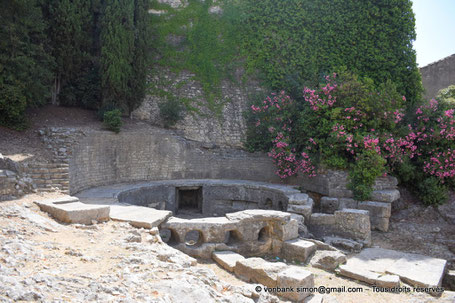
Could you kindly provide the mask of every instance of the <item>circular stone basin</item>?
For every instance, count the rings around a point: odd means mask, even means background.
[[[169,180],[144,183],[123,186],[114,195],[118,202],[141,206],[145,206],[163,210],[171,210],[176,215],[190,215],[201,214],[201,216],[220,216],[230,213],[250,209],[262,209],[286,211],[289,198],[290,195],[301,193],[300,191],[290,186],[278,185],[259,182],[235,180]]]

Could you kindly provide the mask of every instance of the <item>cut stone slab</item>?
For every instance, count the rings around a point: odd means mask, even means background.
[[[281,252],[283,257],[288,259],[297,260],[301,262],[306,262],[309,256],[315,252],[317,248],[316,244],[312,243],[312,242],[300,239],[293,239],[295,240],[284,241],[282,247]]]
[[[237,253],[230,251],[214,251],[212,254],[212,259],[217,262],[220,266],[227,270],[234,273],[234,269],[236,265],[237,261],[243,260],[246,258],[241,255]]]
[[[366,201],[360,201],[358,204],[358,209],[366,210],[370,211],[369,212],[370,217],[380,217],[389,218],[391,215],[391,203],[384,202]]]
[[[297,288],[310,288],[314,287],[314,275],[310,272],[295,266],[289,266],[288,268],[282,271],[278,274],[277,281],[277,286],[281,288],[293,288],[293,291],[289,291],[280,293],[280,295],[291,300],[299,302],[311,294],[310,292],[297,291]]]
[[[150,229],[158,226],[172,215],[171,211],[156,210],[152,208],[137,206],[129,206],[111,205],[110,218],[117,221],[129,222],[133,226],[139,228],[143,228]]]
[[[253,257],[255,258],[249,258],[242,260],[238,260],[234,269],[235,274],[239,277],[249,282],[254,282],[259,283],[268,287],[277,287],[277,279],[278,273],[286,269],[287,265],[281,262],[271,263],[273,262],[268,262],[261,258]]]
[[[400,284],[400,278],[396,275],[381,274],[362,268],[356,268],[351,266],[345,265],[341,265],[339,268],[339,274],[351,278],[368,283],[368,284],[389,288],[398,287]]]
[[[346,256],[342,253],[338,251],[319,250],[321,251],[316,251],[312,258],[311,259],[310,263],[313,267],[320,268],[325,270],[332,271],[336,269],[339,265],[345,263],[346,261]]]
[[[34,202],[39,205],[39,203],[44,204],[64,204],[74,202],[78,202],[80,201],[78,197],[68,196],[64,196],[64,197],[55,198],[36,201]]]
[[[105,221],[109,220],[110,206],[94,205],[90,205],[79,202],[72,202],[68,203],[60,202],[58,205],[48,201],[35,201],[42,211],[48,212],[51,216],[60,221],[67,223],[92,224],[92,221]]]
[[[447,261],[442,259],[434,258],[416,254],[407,253],[379,248],[367,248],[357,255],[350,258],[343,267],[348,271],[363,270],[381,274],[387,273],[399,276],[402,281],[418,287],[437,287],[441,285]]]
[[[362,249],[363,245],[363,244],[353,240],[336,237],[324,237],[324,242],[330,246],[334,246],[345,251],[354,252],[358,252]]]
[[[320,203],[321,210],[323,213],[332,214],[337,210],[339,209],[339,199],[334,197],[328,197],[326,196],[321,198]]]
[[[312,203],[309,205],[301,205],[289,204],[287,208],[287,211],[293,213],[299,214],[304,216],[306,221],[308,222],[312,213],[313,206]]]
[[[277,220],[289,221],[291,217],[289,213],[278,211],[270,210],[250,209],[252,210],[247,210],[231,213],[226,214],[227,219],[232,221],[255,220]]]
[[[400,192],[396,189],[385,189],[383,190],[377,190],[372,192],[371,197],[370,195],[371,200],[376,201],[392,203],[400,198]]]
[[[331,214],[319,213],[312,213],[310,219],[310,225],[334,225],[336,224],[335,215]]]
[[[303,193],[299,193],[297,194],[289,195],[288,198],[288,204],[301,205],[311,204],[310,203],[310,199],[312,203],[312,199],[310,198],[309,198],[308,194]]]

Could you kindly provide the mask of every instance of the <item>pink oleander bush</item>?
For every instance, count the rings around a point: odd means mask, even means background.
[[[447,184],[452,184],[455,174],[455,126],[454,109],[433,100],[405,115],[406,107],[406,98],[398,94],[393,84],[388,82],[376,87],[370,79],[360,79],[350,74],[345,73],[327,76],[324,83],[313,89],[305,87],[302,96],[294,99],[282,92],[267,97],[262,101],[252,105],[249,120],[251,126],[247,133],[247,146],[252,150],[262,150],[267,152],[277,166],[277,173],[282,179],[301,173],[311,177],[316,175],[317,167],[323,167],[349,170],[350,178],[349,187],[353,190],[355,199],[364,200],[369,198],[376,177],[387,174],[395,174],[404,183],[410,184],[421,196],[423,201],[428,204],[442,203],[446,196],[444,192]]]

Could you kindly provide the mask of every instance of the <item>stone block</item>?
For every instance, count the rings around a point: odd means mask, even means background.
[[[249,258],[242,260],[237,261],[234,269],[234,273],[239,277],[249,282],[256,282],[268,287],[277,287],[277,279],[278,273],[286,269],[287,267],[286,263],[278,262],[274,263],[265,261],[264,259],[255,257],[253,258]]]
[[[384,190],[379,190],[373,191],[370,198],[374,201],[386,202],[391,203],[399,199],[400,197],[400,192],[396,189],[382,189]]]
[[[335,219],[337,227],[340,232],[340,235],[357,240],[363,240],[368,246],[371,242],[371,228],[369,216],[369,212],[364,210],[348,209],[344,209],[335,212]]]
[[[447,290],[454,291],[455,291],[455,270],[448,270],[444,277],[442,286]]]
[[[278,226],[277,238],[282,241],[285,241],[297,238],[299,235],[299,221],[291,217],[291,220],[288,221],[283,224]]]
[[[111,205],[110,218],[117,221],[129,222],[132,226],[140,228],[145,228],[150,229],[158,226],[172,215],[171,211],[156,210],[152,208],[137,206],[129,206]]]
[[[335,225],[336,223],[336,219],[335,215],[329,214],[317,213],[313,213],[310,218],[310,225]]]
[[[345,251],[352,252],[358,252],[362,249],[363,245],[363,244],[353,240],[336,237],[331,237],[327,236],[329,237],[324,237],[324,243],[325,241],[328,245],[336,247]]]
[[[280,295],[288,299],[298,302],[300,302],[312,293],[304,291],[298,291],[298,288],[310,288],[314,287],[314,275],[310,272],[295,266],[290,266],[278,274],[277,282],[277,286],[281,288],[291,288],[294,290],[280,293]]]
[[[212,253],[212,259],[217,262],[220,266],[227,270],[231,272],[233,272],[236,265],[237,261],[243,260],[246,258],[241,255],[237,253],[230,251],[215,251],[213,252]]]
[[[51,216],[58,220],[62,222],[69,223],[90,224],[94,221],[100,222],[109,220],[110,207],[101,205],[92,205],[84,204],[80,202],[73,202],[62,204],[58,204],[35,201],[42,211],[48,212]]]
[[[321,251],[316,251],[312,258],[311,259],[310,263],[313,267],[320,268],[325,270],[332,271],[336,269],[339,265],[345,263],[346,261],[346,255],[338,251],[320,250]]]
[[[339,207],[339,200],[338,198],[330,197],[322,197],[320,201],[320,205],[321,211],[322,213],[333,214]]]
[[[370,212],[369,213],[370,217],[378,217],[389,218],[391,215],[391,203],[382,202],[368,201],[360,201],[357,208],[362,210],[366,210]]]
[[[317,250],[317,246],[312,242],[300,239],[291,240],[283,242],[283,245],[281,250],[281,254],[283,258],[300,261],[305,263],[309,256],[313,254]]]
[[[310,205],[299,205],[289,204],[287,208],[287,212],[299,214],[303,215],[305,218],[305,220],[309,221],[309,219],[312,213],[313,206],[312,202]]]
[[[389,222],[390,218],[376,217],[370,217],[371,228],[374,230],[378,230],[380,231],[387,232],[389,227]]]
[[[386,274],[386,275],[366,270],[366,269],[352,267],[345,265],[341,265],[339,268],[339,274],[354,279],[376,286],[389,288],[396,287],[400,286],[400,281],[399,276]]]
[[[312,203],[312,199],[308,196],[308,194],[303,193],[300,193],[296,194],[288,195],[288,204],[301,205],[305,205],[310,204],[310,199]]]
[[[358,205],[358,201],[351,198],[339,198],[339,210],[347,208],[348,209],[357,209]]]

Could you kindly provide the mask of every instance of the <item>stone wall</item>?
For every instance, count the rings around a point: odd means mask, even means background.
[[[275,167],[269,158],[263,154],[252,154],[239,150],[227,148],[216,148],[210,145],[189,141],[166,130],[154,129],[149,129],[141,131],[123,131],[118,134],[105,131],[94,131],[86,134],[72,150],[72,156],[69,162],[70,168],[69,176],[70,180],[70,192],[74,193],[89,187],[126,182],[145,180],[192,179],[238,179],[271,182],[279,182],[279,178],[275,174]]]
[[[425,89],[425,98],[428,100],[435,97],[439,90],[455,84],[455,54],[438,61],[421,68],[420,67],[420,72],[422,76],[422,82]]]
[[[247,85],[241,85],[240,76],[238,78],[238,85],[226,80],[221,82],[221,98],[216,102],[223,103],[220,116],[216,114],[209,108],[201,85],[193,79],[194,75],[188,72],[183,72],[179,74],[173,73],[165,69],[161,69],[159,74],[151,78],[152,85],[163,91],[170,92],[180,100],[190,100],[191,106],[195,107],[196,111],[187,111],[184,116],[173,128],[179,131],[179,134],[188,139],[201,142],[212,143],[217,145],[237,147],[242,146],[245,135],[246,126],[243,112],[247,109],[248,103],[248,98],[263,91],[257,81],[249,81]],[[133,112],[133,117],[137,119],[151,122],[153,125],[162,126],[165,125],[160,114],[159,104],[166,101],[166,97],[156,93],[147,95],[140,107]]]

